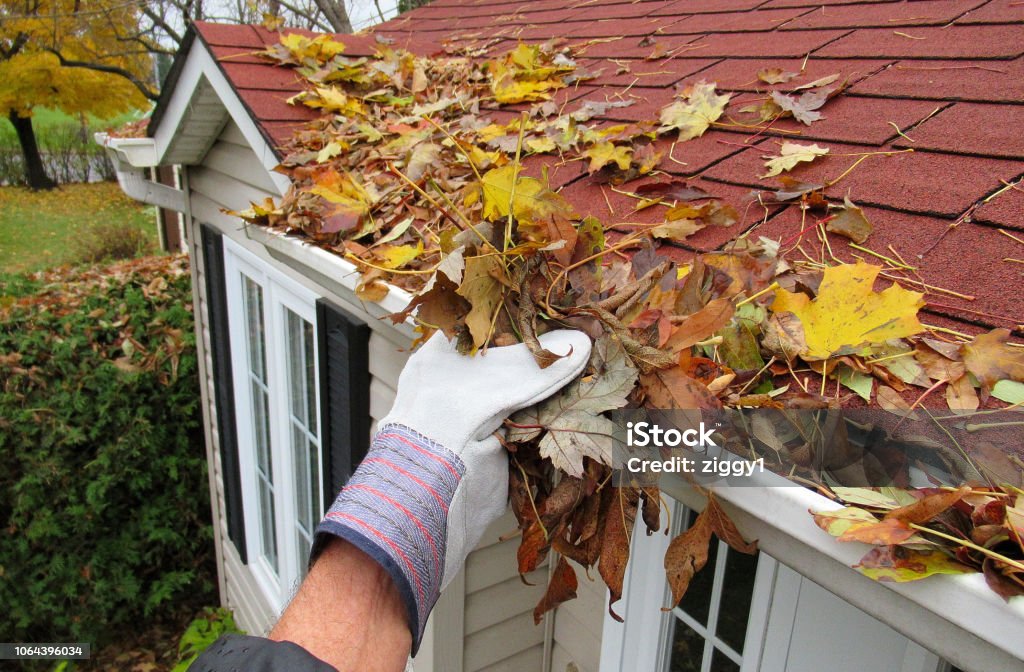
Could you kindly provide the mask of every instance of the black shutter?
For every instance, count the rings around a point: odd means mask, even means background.
[[[317,301],[318,342],[320,375],[321,433],[324,462],[323,468],[324,486],[328,496],[324,498],[329,503],[348,479],[367,451],[370,431],[368,355],[369,328],[364,322],[322,299]]]
[[[238,452],[228,318],[222,235],[206,225],[201,225],[201,234],[205,271],[214,388],[225,504],[225,514],[229,539],[233,542],[243,563],[247,562],[246,546]]]

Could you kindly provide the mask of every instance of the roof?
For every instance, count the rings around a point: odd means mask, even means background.
[[[787,118],[758,133],[739,126],[721,126],[670,150],[671,137],[657,141],[666,154],[658,168],[735,203],[749,198],[751,190],[778,189],[775,179],[762,180],[763,155],[777,152],[781,137],[815,141],[830,147],[831,155],[792,170],[792,176],[809,181],[831,179],[857,164],[828,195],[850,195],[874,225],[870,249],[890,257],[898,255],[918,270],[919,282],[929,285],[926,323],[971,334],[999,326],[1024,335],[1024,292],[1018,292],[1024,271],[1024,114],[1024,4],[1010,0],[919,0],[911,2],[860,2],[844,0],[658,0],[627,2],[587,0],[569,5],[560,0],[513,2],[437,0],[361,34],[340,36],[349,55],[372,55],[382,37],[415,53],[427,55],[461,48],[485,58],[507,51],[521,41],[531,43],[560,38],[573,47],[581,65],[601,75],[557,93],[555,99],[568,113],[586,100],[634,102],[628,107],[610,108],[603,117],[607,121],[653,120],[684,86],[704,80],[736,93],[729,109],[763,99],[768,88],[756,75],[763,67],[802,72],[792,86],[838,72],[849,87],[821,109],[825,118],[807,127]],[[280,145],[316,112],[284,102],[303,86],[292,69],[276,67],[253,53],[280,37],[258,26],[232,26],[198,23],[196,29],[270,143]],[[585,176],[579,163],[562,165],[546,156],[526,160],[527,173],[551,166],[551,180],[583,215],[654,222],[655,210],[632,213],[636,202]],[[744,222],[729,228],[708,227],[687,239],[673,257],[720,248],[746,231],[793,243],[812,237],[798,208],[755,205],[747,207]],[[868,256],[837,237],[831,240],[834,254],[843,260]],[[492,113],[497,120],[508,120],[516,106]],[[880,154],[913,148],[913,153]]]

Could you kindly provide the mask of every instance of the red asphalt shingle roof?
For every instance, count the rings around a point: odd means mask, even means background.
[[[563,0],[437,0],[362,34],[339,36],[351,55],[372,55],[380,36],[423,56],[468,46],[485,58],[501,54],[521,41],[535,43],[558,37],[574,48],[581,66],[602,72],[597,78],[558,92],[555,99],[571,112],[585,100],[634,100],[633,106],[607,110],[606,121],[654,120],[684,85],[706,79],[735,94],[730,110],[756,101],[768,87],[756,78],[758,69],[772,67],[805,72],[792,86],[838,72],[850,84],[846,92],[821,108],[825,118],[808,127],[786,119],[759,135],[738,127],[716,128],[700,138],[678,145],[669,159],[670,137],[658,141],[666,153],[659,170],[682,177],[743,209],[752,189],[775,190],[777,182],[757,178],[764,171],[762,155],[777,150],[781,136],[828,144],[832,154],[791,173],[809,182],[839,175],[864,153],[913,148],[915,152],[868,158],[828,193],[835,199],[847,194],[864,208],[875,229],[867,245],[889,256],[893,249],[918,268],[923,282],[974,297],[974,301],[943,293],[929,293],[926,322],[972,333],[999,326],[1024,331],[1024,265],[1005,259],[1024,259],[1024,245],[997,230],[1002,227],[1024,240],[1024,183],[1006,189],[1024,176],[1024,3],[1014,0],[926,0],[873,2],[860,0],[584,0],[567,3]],[[259,27],[197,24],[197,29],[267,137],[279,145],[316,112],[283,102],[303,86],[295,74],[252,55],[279,37]],[[635,201],[601,186],[581,173],[581,163],[560,164],[555,157],[532,157],[525,166],[531,174],[549,165],[552,182],[580,211],[606,220],[650,221],[661,216],[654,208],[634,213]],[[797,208],[749,205],[742,223],[728,229],[709,227],[688,239],[674,257],[720,248],[745,232],[795,242],[806,224]],[[838,258],[854,258],[845,238],[830,241]],[[505,122],[516,115],[503,109],[490,115]]]

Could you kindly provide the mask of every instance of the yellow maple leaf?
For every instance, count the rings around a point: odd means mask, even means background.
[[[715,83],[701,82],[692,86],[684,101],[675,101],[661,110],[660,117],[662,125],[659,129],[659,134],[678,129],[680,142],[701,136],[723,113],[732,94],[716,94]]]
[[[416,246],[410,245],[406,245],[392,246],[377,252],[382,259],[382,265],[389,269],[398,269],[412,261],[421,255],[424,250],[423,242],[419,241]]]
[[[610,142],[603,142],[590,146],[582,155],[590,159],[588,170],[591,174],[596,172],[609,163],[615,163],[622,170],[629,170],[633,151],[631,147],[617,146]]]
[[[797,165],[802,162],[812,162],[819,156],[823,156],[829,152],[829,148],[820,146],[816,144],[804,145],[786,141],[782,145],[778,156],[765,156],[765,165],[768,171],[762,178],[772,177],[793,169]]]
[[[902,288],[895,283],[881,292],[872,291],[881,267],[859,262],[826,268],[817,296],[813,300],[803,293],[794,293],[781,289],[776,290],[771,310],[776,313],[792,312],[799,320],[804,330],[806,350],[800,354],[806,359],[821,360],[837,354],[847,354],[868,343],[878,343],[919,333],[924,330],[917,318],[917,312],[924,305],[923,294]]]
[[[483,216],[491,221],[497,221],[508,216],[510,209],[517,220],[533,222],[555,215],[568,219],[575,219],[575,213],[571,205],[560,195],[549,188],[545,182],[534,178],[517,176],[521,168],[514,165],[509,165],[491,170],[482,176],[483,208]]]

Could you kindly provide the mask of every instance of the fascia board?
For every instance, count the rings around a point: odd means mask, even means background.
[[[165,157],[187,114],[192,96],[205,78],[225,107],[230,117],[238,126],[246,140],[257,156],[281,195],[285,194],[291,181],[285,176],[273,170],[280,163],[278,158],[263,136],[249,112],[205,45],[199,40],[194,40],[159,125],[153,136],[156,142],[156,151],[160,161]]]

